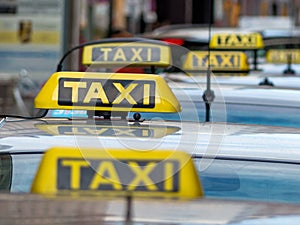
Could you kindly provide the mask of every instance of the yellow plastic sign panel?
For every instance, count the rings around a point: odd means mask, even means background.
[[[127,137],[150,138],[161,138],[165,136],[170,135],[180,130],[180,127],[172,126],[158,126],[153,125],[149,126],[140,124],[138,125],[119,125],[115,124],[109,125],[101,125],[97,124],[93,125],[78,125],[74,124],[70,125],[66,124],[36,124],[35,126],[39,129],[44,131],[52,135],[56,135],[89,136],[114,137]]]
[[[239,50],[243,49],[247,50],[256,49],[260,49],[264,47],[264,45],[262,37],[259,33],[238,33],[218,34],[218,33],[213,35],[211,40],[210,43],[210,48],[218,49]]]
[[[119,43],[113,43],[97,44],[93,45],[85,46],[83,50],[82,63],[84,65],[91,65],[114,66],[150,66],[168,67],[171,63],[171,59],[170,50],[169,46],[165,45],[161,45],[152,43],[128,42],[121,42]]]
[[[71,194],[88,195],[116,195],[121,196],[130,194],[131,195],[145,197],[171,197],[194,198],[203,196],[203,192],[201,187],[199,178],[190,155],[181,151],[162,151],[158,150],[152,151],[133,151],[121,149],[92,149],[64,148],[56,147],[47,151],[42,159],[37,173],[32,185],[31,192],[35,193],[53,195]]]
[[[226,51],[211,51],[209,55],[207,51],[193,51],[188,53],[185,61],[183,67],[184,70],[189,71],[199,71],[199,72],[207,70],[210,63],[210,69],[214,72],[224,72],[228,71],[233,72],[249,72],[249,67],[248,60],[246,54],[242,52]],[[207,59],[210,57],[210,60]]]
[[[141,74],[90,73],[86,72],[58,72],[53,74],[45,84],[35,99],[35,107],[41,109],[73,109],[97,111],[120,111],[127,112],[131,111],[148,112],[177,112],[181,111],[181,106],[173,93],[163,78],[157,75]]]
[[[270,49],[272,50],[268,50],[266,54],[266,61],[270,63],[286,64],[289,62],[293,64],[300,64],[300,49]]]

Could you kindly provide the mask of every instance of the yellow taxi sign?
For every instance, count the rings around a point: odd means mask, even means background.
[[[267,51],[266,56],[266,61],[270,63],[274,63],[285,64],[289,63],[296,64],[300,64],[300,49],[271,49]]]
[[[73,123],[72,125],[66,124],[36,124],[35,126],[39,129],[48,133],[52,135],[67,135],[91,136],[112,137],[128,137],[151,138],[160,138],[165,136],[170,135],[180,130],[180,127],[173,126],[143,125],[142,124],[136,125],[118,125],[115,121],[113,125],[102,125],[98,124],[90,125],[78,125]]]
[[[259,33],[230,33],[226,34],[222,33],[217,33],[213,35],[211,40],[209,44],[210,48],[217,49],[223,49],[238,50],[243,49],[247,50],[256,49],[260,49],[264,47],[264,45],[262,37]]]
[[[248,73],[250,68],[249,67],[248,60],[246,54],[242,52],[224,51],[212,51],[209,53],[206,51],[193,51],[188,53],[185,61],[182,68],[186,71],[191,71],[202,72],[207,70],[209,65],[212,72],[243,72]]]
[[[157,75],[143,74],[101,73],[75,72],[58,72],[53,74],[45,84],[35,99],[35,108],[44,109],[64,109],[100,111],[112,111],[127,112],[131,111],[148,112],[177,112],[181,111],[181,106],[173,93],[163,78]]]
[[[62,194],[83,194],[91,195],[106,194],[119,195],[131,195],[145,197],[173,197],[194,198],[203,196],[203,193],[198,176],[191,157],[187,153],[179,151],[160,150],[150,151],[133,151],[121,149],[91,149],[65,148],[55,147],[46,152],[41,162],[30,192],[49,195]]]
[[[126,42],[113,42],[109,43],[105,43],[92,45],[88,45],[83,48],[82,65],[93,65],[110,66],[114,67],[119,66],[153,66],[166,67],[171,65],[171,58],[170,49],[168,45],[164,43],[158,44],[159,43]]]

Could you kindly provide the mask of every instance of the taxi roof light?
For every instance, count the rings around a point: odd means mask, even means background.
[[[248,62],[247,56],[244,52],[234,51],[210,51],[210,54],[206,51],[190,51],[187,55],[182,68],[186,71],[195,72],[203,72],[207,71],[209,65],[211,70],[215,73],[230,73],[247,74],[250,70]],[[210,60],[207,58],[210,57]]]
[[[175,113],[181,111],[181,106],[177,99],[163,78],[157,75],[147,74],[135,74],[103,73],[81,72],[57,72],[50,77],[36,97],[34,102],[35,108],[42,109],[55,109],[80,110],[110,112],[128,112],[132,111],[141,112],[171,112]]]
[[[161,150],[149,151],[135,151],[120,149],[82,149],[76,148],[56,147],[47,151],[44,155],[32,185],[31,192],[46,195],[69,195],[76,194],[80,196],[98,195],[103,196],[111,195],[118,196],[128,196],[128,194],[138,197],[153,198],[153,197],[188,198],[198,198],[203,196],[203,192],[200,181],[193,162],[190,155],[182,151]]]
[[[209,47],[213,49],[240,50],[251,50],[260,49],[264,47],[264,44],[263,39],[260,33],[246,33],[240,32],[242,33],[217,33],[213,35],[209,44]]]
[[[287,63],[294,64],[300,64],[300,49],[269,49],[266,54],[266,60],[268,63],[283,64],[289,64]]]
[[[109,67],[130,66],[153,66],[166,67],[172,64],[169,45],[165,42],[143,38],[106,38],[108,39],[103,39],[84,43],[74,47],[65,53],[59,62],[57,66],[56,72],[59,72],[63,70],[63,64],[67,57],[73,52],[80,49],[83,49],[82,64],[88,66],[92,65]]]
[[[151,40],[145,39],[109,39],[109,42],[102,42],[90,44],[83,47],[82,65],[91,66],[89,65],[97,66],[114,67],[123,66],[150,66],[167,67],[172,64],[171,59],[170,47],[167,43],[160,41]]]

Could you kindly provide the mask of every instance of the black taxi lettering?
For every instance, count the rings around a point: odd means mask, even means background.
[[[257,39],[255,35],[243,34],[234,34],[230,35],[222,35],[218,36],[217,42],[219,46],[234,46],[249,47],[256,46],[257,44]]]
[[[155,106],[155,81],[118,80],[94,79],[62,78],[59,81],[58,104],[61,105],[92,106],[115,107],[152,108]]]
[[[225,55],[210,55],[210,66],[213,68],[222,68],[226,69],[227,68],[231,68],[240,67],[240,56],[238,55],[229,55],[223,54]],[[202,55],[204,56],[197,55],[193,55],[192,58],[192,64],[193,68],[204,68],[208,67],[208,55]]]
[[[138,137],[150,137],[153,135],[154,131],[146,128],[142,129],[133,128],[125,127],[84,127],[64,126],[59,126],[58,128],[59,134],[66,135],[87,135],[108,136],[117,136]]]
[[[113,46],[108,46],[106,47],[96,47],[92,49],[92,61],[96,62],[159,62],[160,60],[161,51],[159,47],[137,47],[121,46],[117,47]]]
[[[162,161],[148,160],[121,160],[99,159],[60,158],[57,162],[57,190],[99,190],[122,191],[140,191],[163,192],[179,192],[179,175],[177,172],[179,168],[179,162],[175,160],[166,160]]]

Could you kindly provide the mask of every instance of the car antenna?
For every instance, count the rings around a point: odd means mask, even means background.
[[[292,69],[293,57],[292,52],[291,52],[287,54],[287,67],[283,72],[284,75],[293,75],[295,74],[295,70]],[[292,21],[291,23],[290,21],[290,27],[289,25],[290,33],[290,39],[291,47],[290,47],[292,50],[293,46],[293,34],[294,24],[293,24],[295,15],[293,10],[291,10],[292,16],[291,15]],[[294,9],[293,5],[292,5],[288,8],[293,9]],[[290,2],[288,3],[292,4],[294,3]]]
[[[209,122],[210,120],[210,111],[211,111],[210,107],[215,97],[214,92],[215,91],[211,90],[211,81],[210,56],[210,48],[211,32],[211,27],[212,23],[211,18],[212,16],[211,11],[212,9],[211,4],[211,0],[209,0],[209,28],[208,47],[208,59],[207,76],[206,89],[203,94],[202,96],[203,100],[205,103],[206,114],[205,118],[205,122]]]

